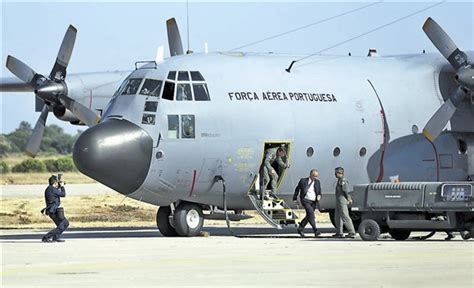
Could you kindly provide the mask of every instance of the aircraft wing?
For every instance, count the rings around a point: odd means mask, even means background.
[[[32,92],[33,88],[26,83],[19,79],[15,77],[10,77],[6,78],[0,78],[0,92]]]

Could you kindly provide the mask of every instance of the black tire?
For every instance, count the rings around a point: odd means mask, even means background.
[[[461,238],[464,240],[469,240],[472,236],[472,234],[468,231],[462,231],[461,233],[460,231]]]
[[[173,221],[175,229],[178,235],[188,237],[195,236],[199,235],[200,231],[203,226],[204,220],[203,216],[202,209],[199,205],[191,203],[181,203],[176,209],[174,215]]]
[[[175,229],[171,226],[171,224],[169,220],[169,216],[171,215],[171,210],[170,206],[160,206],[158,210],[156,219],[158,228],[160,232],[163,236],[169,237],[178,236],[178,234]]]
[[[380,235],[380,227],[378,223],[374,220],[370,219],[366,219],[361,222],[361,223],[358,230],[359,234],[364,241],[376,241]]]
[[[389,233],[393,239],[397,240],[398,241],[402,241],[408,239],[411,233],[411,231],[407,230],[399,230],[393,229],[395,230],[390,230]]]

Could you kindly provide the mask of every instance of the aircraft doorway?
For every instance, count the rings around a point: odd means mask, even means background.
[[[288,168],[290,152],[290,142],[265,142],[263,152],[259,173],[252,190],[257,191],[261,198],[277,198],[276,195],[284,177],[286,169]]]

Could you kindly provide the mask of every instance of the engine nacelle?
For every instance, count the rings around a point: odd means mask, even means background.
[[[73,123],[77,123],[81,121],[70,111],[71,110],[66,109],[66,107],[62,105],[57,105],[53,107],[53,112],[56,118],[57,118],[60,120],[69,122]]]

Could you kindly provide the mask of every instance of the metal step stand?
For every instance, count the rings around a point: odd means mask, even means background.
[[[270,195],[269,199],[262,199],[259,187],[259,177],[258,175],[255,184],[255,190],[250,192],[248,196],[256,210],[263,219],[274,228],[281,229],[288,226],[297,226],[298,215],[286,204],[284,200],[271,193],[267,193]]]

